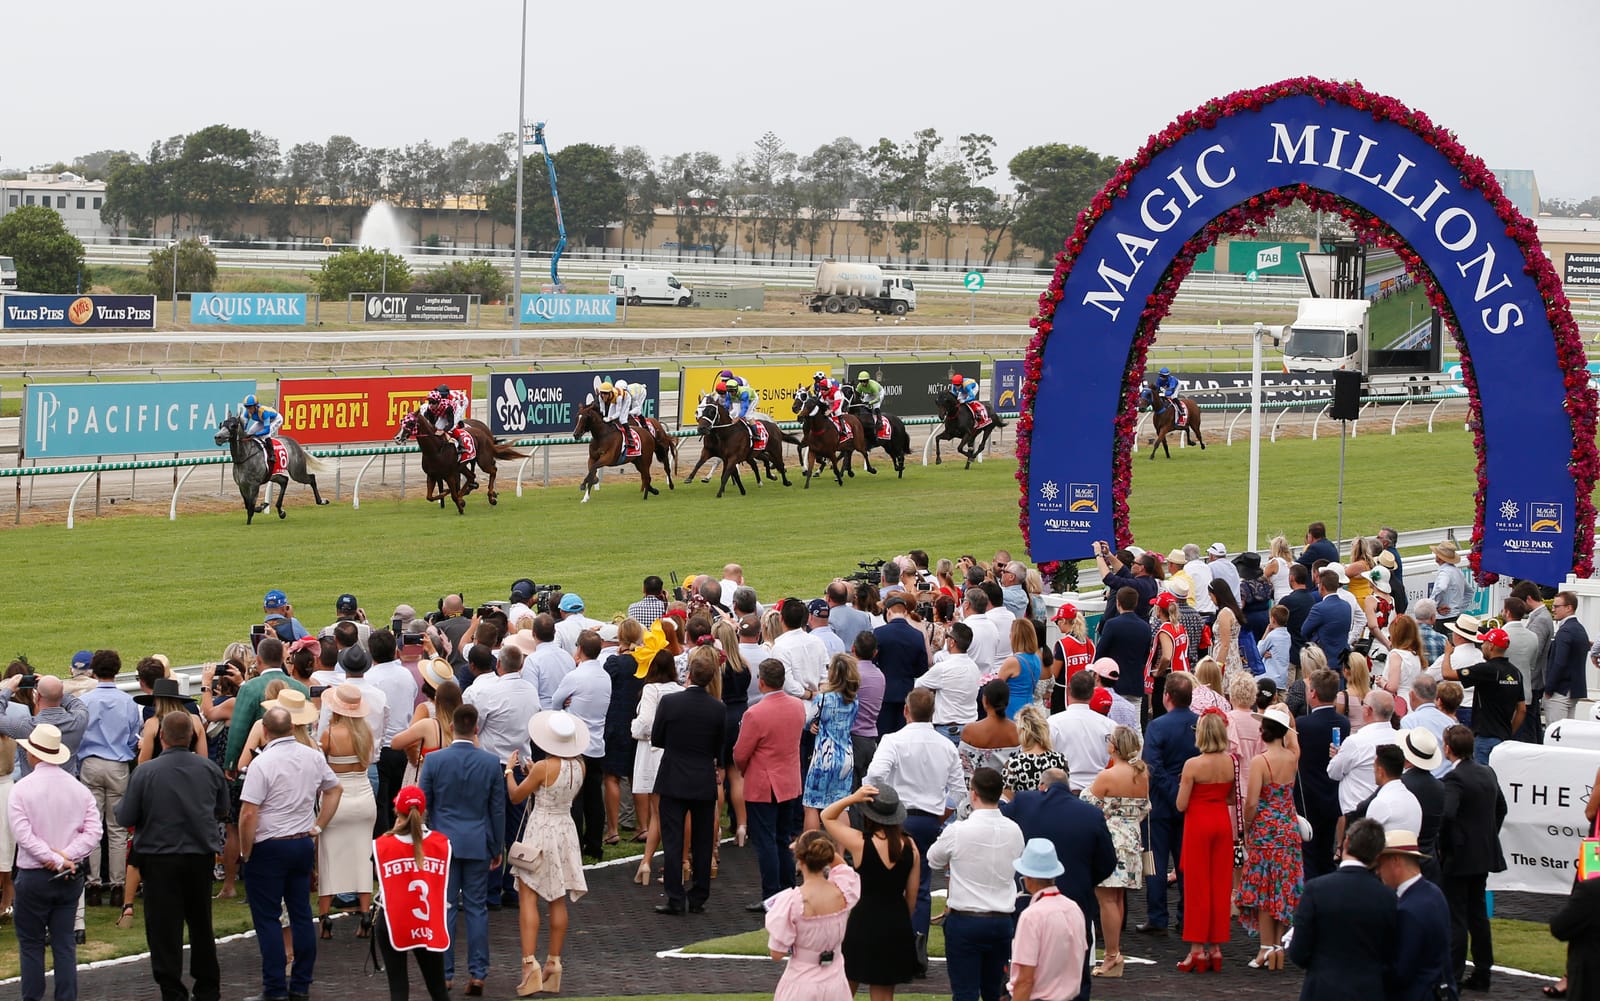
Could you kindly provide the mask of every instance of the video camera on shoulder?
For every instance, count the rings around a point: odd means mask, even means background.
[[[874,584],[882,584],[882,568],[885,564],[886,560],[877,560],[875,561],[858,561],[856,565],[860,569],[843,579],[860,582],[866,582]]]

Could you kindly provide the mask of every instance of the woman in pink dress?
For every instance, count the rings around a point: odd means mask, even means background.
[[[787,967],[774,992],[774,1001],[852,1001],[853,993],[846,978],[844,958],[841,950],[850,911],[860,897],[860,876],[840,857],[836,845],[828,835],[820,831],[806,831],[795,843],[794,855],[804,877],[801,885],[781,892],[771,899],[766,918],[770,956],[777,961],[788,960]]]
[[[1231,707],[1227,715],[1229,753],[1235,764],[1235,801],[1230,807],[1230,821],[1235,832],[1235,854],[1231,914],[1238,916],[1238,899],[1244,863],[1240,849],[1244,843],[1241,835],[1244,829],[1241,818],[1247,791],[1250,787],[1250,766],[1263,747],[1260,723],[1254,715],[1258,691],[1255,681],[1249,674],[1237,673],[1229,680],[1228,695]]]

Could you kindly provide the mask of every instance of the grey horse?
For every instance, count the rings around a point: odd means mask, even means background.
[[[289,478],[310,485],[318,506],[330,503],[320,496],[315,474],[331,472],[331,468],[305,452],[297,442],[281,435],[276,437],[283,443],[288,456],[288,473],[268,477],[269,466],[266,451],[256,440],[245,436],[243,421],[237,416],[230,416],[223,420],[214,436],[215,444],[230,446],[233,465],[233,476],[239,488],[247,515],[247,524],[252,523],[254,514],[266,511],[270,501],[270,487],[267,496],[257,503],[261,487],[270,481],[279,486],[275,507],[280,519],[287,517],[282,502]]]

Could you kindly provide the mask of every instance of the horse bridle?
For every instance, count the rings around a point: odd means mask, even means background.
[[[712,415],[709,423],[705,430],[709,431],[725,428],[737,427],[740,423],[729,414],[730,418],[729,422],[725,424],[717,424],[715,415],[720,406],[713,398],[708,397],[701,402],[695,414],[698,424],[701,412],[710,410]]]

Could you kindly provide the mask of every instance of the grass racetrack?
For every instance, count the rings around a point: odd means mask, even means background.
[[[1025,559],[1017,524],[1018,496],[1010,432],[991,460],[964,471],[959,463],[924,467],[912,460],[899,481],[879,452],[877,477],[860,471],[841,488],[828,478],[786,489],[776,483],[715,499],[716,484],[683,486],[641,503],[634,473],[610,474],[589,504],[581,505],[574,485],[505,493],[495,509],[474,493],[465,516],[432,508],[417,497],[313,508],[305,486],[290,489],[285,522],[267,514],[248,527],[237,504],[219,513],[181,513],[176,521],[140,514],[85,518],[70,532],[59,522],[3,529],[7,571],[0,579],[0,606],[8,610],[4,655],[26,654],[41,670],[60,674],[75,649],[115,647],[128,665],[149,652],[166,652],[178,665],[217,658],[228,641],[246,638],[268,588],[284,588],[306,626],[316,631],[332,620],[335,597],[353,591],[374,622],[384,622],[400,601],[428,611],[439,596],[460,589],[470,602],[506,598],[510,581],[524,575],[580,593],[594,618],[609,619],[637,597],[643,576],[708,572],[738,561],[763,599],[817,594],[830,578],[856,570],[855,561],[888,557],[919,546],[936,558],[970,553],[985,561],[1002,547]],[[1370,534],[1383,522],[1404,530],[1471,522],[1473,482],[1471,440],[1456,423],[1390,437],[1379,419],[1348,443],[1344,534]],[[1144,440],[1134,465],[1133,526],[1137,543],[1151,549],[1222,540],[1235,552],[1245,544],[1248,449],[1244,443],[1187,449],[1150,461]],[[1278,531],[1300,544],[1306,523],[1322,519],[1335,532],[1339,440],[1262,443],[1261,546]],[[699,446],[685,441],[685,466]]]

